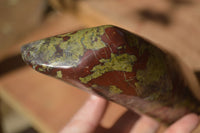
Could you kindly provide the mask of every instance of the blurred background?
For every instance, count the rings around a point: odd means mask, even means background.
[[[62,82],[43,75],[34,71],[23,63],[20,54],[20,47],[29,42],[58,34],[64,33],[88,27],[100,25],[111,24],[119,26],[130,31],[146,38],[157,44],[161,47],[170,51],[176,54],[195,72],[196,76],[200,79],[200,9],[200,1],[196,0],[0,0],[0,132],[5,133],[58,133],[73,115],[81,106],[88,97],[88,94]],[[116,120],[126,111],[126,109],[111,102],[101,123],[105,127],[111,127]],[[158,132],[161,133],[166,127],[162,126]],[[200,127],[193,132],[200,133]]]

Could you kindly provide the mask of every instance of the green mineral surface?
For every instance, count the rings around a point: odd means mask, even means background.
[[[55,77],[59,78],[62,78],[62,71],[57,71],[57,76]]]
[[[109,90],[111,94],[119,94],[123,92],[121,89],[113,85],[111,85],[110,87],[109,85]]]
[[[75,33],[70,33],[59,35],[45,39],[30,43],[31,46],[26,48],[28,49],[23,51],[30,51],[30,56],[26,57],[22,57],[26,59],[24,60],[28,60],[34,64],[39,64],[45,62],[49,65],[53,67],[54,66],[61,66],[59,65],[73,67],[77,66],[80,60],[79,58],[84,55],[85,50],[97,50],[107,46],[105,44],[101,39],[101,37],[105,32],[105,28],[110,27],[112,26],[108,25],[105,25],[107,26],[102,26],[98,27],[85,29],[78,31]],[[62,39],[65,37],[68,36],[69,38],[66,42]],[[58,52],[57,50],[58,49],[63,51],[62,52]]]
[[[132,72],[133,65],[134,63],[137,59],[135,55],[130,55],[126,53],[124,54],[118,55],[111,53],[111,58],[109,59],[101,59],[99,60],[101,64],[97,65],[92,68],[91,72],[93,72],[92,74],[85,77],[83,77],[79,78],[82,83],[87,83],[91,80],[99,77],[103,75],[104,73],[112,71],[117,71]]]
[[[137,70],[136,75],[136,79],[139,81],[135,83],[137,95],[143,95],[143,93],[148,92],[150,92],[150,90],[146,90],[144,89],[148,88],[153,85],[157,84],[158,89],[157,87],[156,93],[155,93],[151,95],[153,97],[150,99],[154,99],[157,98],[162,95],[161,91],[164,89],[169,92],[172,88],[172,84],[168,79],[164,80],[161,78],[165,77],[167,70],[167,65],[165,61],[166,61],[164,54],[159,50],[149,45],[142,48],[142,52],[144,52],[144,50],[148,51],[149,55],[148,61],[147,62],[146,69],[143,69]],[[165,94],[166,96],[168,95],[166,94]],[[156,89],[155,87],[154,89]]]

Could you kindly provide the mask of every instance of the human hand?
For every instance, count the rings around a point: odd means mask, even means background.
[[[108,129],[99,126],[99,125],[104,113],[107,106],[107,102],[105,99],[95,96],[91,96],[91,97],[76,114],[60,133],[156,133],[159,127],[159,123],[156,121],[152,119],[147,116],[141,116],[141,117],[136,114],[132,112],[128,112],[123,115],[113,126],[112,128]],[[188,114],[176,122],[168,128],[166,129],[164,133],[191,133],[197,126],[199,122],[199,117],[195,114]]]

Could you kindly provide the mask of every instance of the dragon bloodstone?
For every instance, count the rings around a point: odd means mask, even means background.
[[[22,47],[22,54],[23,60],[35,70],[62,80],[79,88],[99,95],[107,99],[122,105],[140,114],[143,113],[169,124],[172,123],[184,115],[190,112],[200,113],[200,104],[197,93],[195,94],[193,87],[187,80],[179,63],[176,58],[169,53],[160,49],[148,41],[136,35],[118,27],[110,25],[106,25],[97,27],[85,29],[70,33],[55,36],[30,43]],[[195,79],[194,75],[191,74],[193,79]],[[198,84],[195,80],[193,84]],[[195,89],[199,92],[199,88]]]

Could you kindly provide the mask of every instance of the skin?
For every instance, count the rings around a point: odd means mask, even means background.
[[[107,106],[107,102],[106,100],[96,96],[92,95],[86,102],[83,106],[75,115],[71,120],[64,128],[60,133],[117,133],[156,133],[159,127],[159,123],[152,119],[144,115],[143,116],[139,116],[136,114],[132,112],[127,112],[114,124],[112,128],[108,129],[102,128],[104,127],[99,126],[99,124],[105,112]],[[164,132],[165,133],[191,133],[198,125],[199,121],[199,117],[195,114],[191,113],[183,117],[173,124],[167,128]]]

